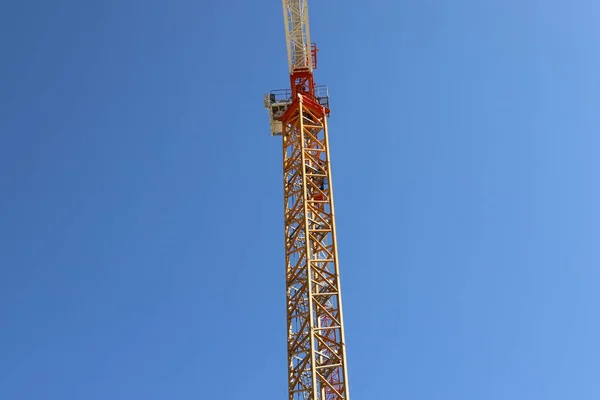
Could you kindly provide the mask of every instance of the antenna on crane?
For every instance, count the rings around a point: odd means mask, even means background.
[[[264,103],[270,115],[271,135],[282,137],[283,152],[284,220],[286,275],[288,380],[289,400],[349,400],[346,354],[337,249],[327,123],[329,112],[329,98],[326,86],[315,86],[313,73],[317,66],[317,47],[310,40],[307,0],[282,0],[290,80],[290,88],[281,90],[275,90],[264,96]]]

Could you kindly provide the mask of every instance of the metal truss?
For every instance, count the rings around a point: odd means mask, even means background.
[[[312,72],[314,51],[311,51],[310,31],[308,17],[308,7],[307,0],[282,0],[284,17],[286,39],[288,58],[290,73],[300,69],[306,69]]]
[[[339,277],[328,139],[326,109],[305,95],[297,93],[297,98],[291,104],[282,118],[283,126],[282,138],[283,142],[286,274],[287,298],[289,400],[349,400],[340,285]]]

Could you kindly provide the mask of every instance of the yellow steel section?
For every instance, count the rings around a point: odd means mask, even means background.
[[[341,298],[336,241],[332,187],[326,117],[322,111],[305,107],[300,94],[300,101],[291,105],[297,110],[289,110],[288,117],[283,123],[283,144],[286,270],[287,299],[289,400],[349,400]]]

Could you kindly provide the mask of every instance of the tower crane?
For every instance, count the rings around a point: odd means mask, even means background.
[[[272,91],[263,98],[270,117],[271,135],[282,137],[283,163],[284,216],[287,312],[287,344],[289,400],[349,400],[346,354],[339,273],[327,122],[330,113],[327,87],[315,85],[313,73],[317,66],[317,47],[310,40],[307,0],[282,0],[291,88]]]

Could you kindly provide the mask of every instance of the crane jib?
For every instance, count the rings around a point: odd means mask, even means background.
[[[308,7],[307,0],[282,0],[283,6],[285,29],[289,69],[291,74],[298,71],[310,71],[311,73],[317,61],[313,59],[317,49],[311,44],[308,14]]]

